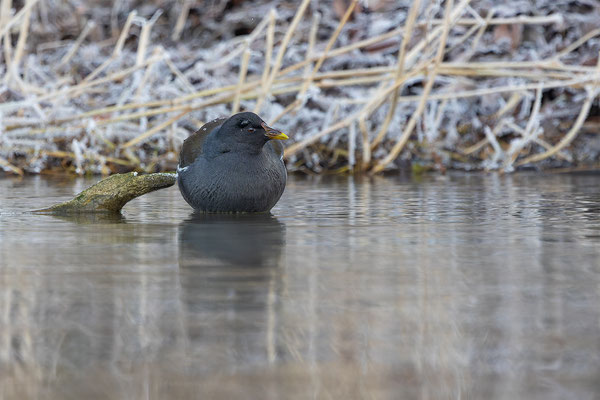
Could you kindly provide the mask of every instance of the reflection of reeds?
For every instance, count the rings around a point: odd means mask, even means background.
[[[600,29],[591,30],[552,55],[535,61],[511,60],[474,60],[474,54],[484,46],[484,34],[500,26],[546,26],[563,23],[563,15],[496,17],[491,11],[485,18],[476,12],[468,0],[444,2],[443,19],[430,1],[414,1],[402,28],[350,41],[347,30],[361,28],[350,20],[359,1],[350,1],[346,12],[333,25],[324,18],[307,18],[308,0],[302,1],[285,30],[277,31],[278,15],[272,8],[248,35],[203,57],[202,72],[208,76],[204,85],[193,84],[197,58],[188,68],[189,61],[175,49],[154,44],[152,34],[161,15],[160,9],[148,20],[131,10],[115,40],[111,51],[80,80],[75,80],[70,70],[83,62],[81,54],[99,24],[89,20],[53,66],[47,61],[28,62],[36,57],[28,43],[32,17],[42,5],[36,0],[29,1],[12,16],[8,15],[12,2],[1,0],[0,30],[5,68],[6,100],[0,106],[3,142],[0,148],[0,166],[15,173],[51,167],[54,160],[63,160],[63,166],[70,166],[70,159],[92,173],[132,169],[151,170],[172,168],[181,139],[191,131],[180,126],[181,122],[197,127],[202,119],[250,108],[293,135],[294,142],[285,151],[291,167],[319,172],[326,170],[358,170],[375,173],[388,169],[404,150],[415,132],[430,132],[428,143],[412,146],[408,151],[432,164],[451,164],[454,159],[478,167],[511,169],[516,166],[539,162],[553,156],[568,163],[574,159],[569,147],[585,124],[598,92],[599,66],[565,64],[560,59],[571,56],[600,34]],[[351,58],[384,50],[396,45],[395,65],[352,65]],[[552,90],[568,99],[584,92],[582,104],[565,106],[567,112],[557,118],[544,108],[559,108],[568,100],[552,104],[542,96]],[[474,108],[483,96],[493,96],[499,108],[491,116],[478,109],[468,116],[479,121],[474,125],[460,118],[465,109]],[[185,0],[170,36],[181,37],[192,4]],[[547,133],[541,127],[543,119],[554,119],[561,128]],[[306,49],[304,60],[290,54],[293,47]],[[332,110],[325,112],[308,104],[311,99]],[[325,39],[316,33],[323,25],[331,31]],[[127,43],[139,24],[137,44]],[[166,74],[175,78],[169,85],[159,79]],[[157,86],[169,95],[154,96]],[[344,44],[334,48],[342,36]]]

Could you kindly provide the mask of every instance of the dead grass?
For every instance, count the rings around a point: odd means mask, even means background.
[[[189,2],[152,2],[133,10],[130,2],[116,2],[110,9],[98,4],[30,0],[23,2],[0,0],[0,37],[2,41],[0,99],[0,167],[10,173],[64,171],[98,173],[173,170],[182,140],[208,120],[242,110],[253,110],[293,137],[285,152],[289,169],[314,172],[355,171],[374,173],[400,168],[410,162],[441,170],[448,168],[513,170],[519,166],[563,167],[599,164],[600,136],[588,128],[599,119],[600,40],[600,5],[583,1],[532,9],[516,0],[488,11],[483,1],[369,1],[336,1],[336,6],[346,5],[338,16],[329,2],[236,2],[233,7],[216,2],[206,11]],[[249,33],[235,36],[232,31],[243,28]]]

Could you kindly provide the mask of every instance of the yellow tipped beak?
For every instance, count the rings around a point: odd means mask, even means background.
[[[261,125],[265,131],[266,135],[269,139],[284,140],[288,139],[289,137],[285,134],[280,131],[275,129],[268,126],[263,122]]]
[[[289,137],[285,134],[281,132],[279,132],[279,133],[273,136],[268,134],[268,135],[270,139],[283,140],[287,140]]]

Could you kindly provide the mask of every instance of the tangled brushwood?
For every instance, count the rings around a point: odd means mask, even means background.
[[[573,167],[600,168],[600,115],[597,97],[600,91],[600,3],[595,0],[513,0],[502,2],[491,0],[383,0],[281,1],[217,0],[197,3],[190,0],[118,1],[0,0],[0,166],[9,173],[71,171],[78,174],[174,170],[182,141],[206,121],[244,110],[254,111],[291,137],[285,154],[289,170],[314,173],[375,172],[411,168],[444,170],[449,168],[511,171],[519,167]]]

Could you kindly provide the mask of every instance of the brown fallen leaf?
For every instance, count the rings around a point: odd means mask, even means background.
[[[333,0],[333,9],[338,18],[341,19],[344,15],[351,4],[353,0]],[[354,9],[350,18],[351,21],[354,17],[354,16],[363,11],[359,2]]]
[[[505,44],[513,51],[517,49],[520,45],[522,41],[523,31],[523,25],[519,24],[503,24],[495,27],[493,32],[494,38],[495,43],[501,46]]]

